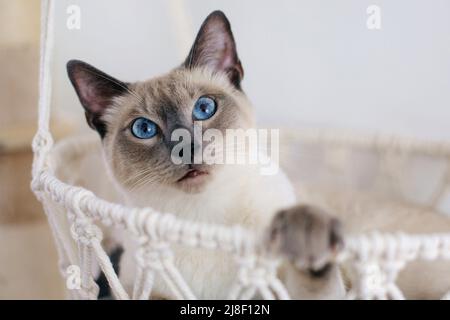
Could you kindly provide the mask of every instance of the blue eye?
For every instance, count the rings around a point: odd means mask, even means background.
[[[208,97],[200,97],[195,104],[193,111],[193,116],[195,120],[199,120],[202,121],[208,119],[212,117],[216,111],[216,104],[214,100]]]
[[[132,134],[136,137],[140,139],[148,139],[154,137],[157,133],[157,125],[152,121],[148,119],[141,117],[134,120],[131,127]]]

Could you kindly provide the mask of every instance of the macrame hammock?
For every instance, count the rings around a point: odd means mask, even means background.
[[[238,272],[229,292],[229,299],[251,299],[257,295],[265,299],[289,299],[289,295],[283,284],[277,277],[278,260],[270,259],[256,250],[256,235],[240,226],[230,227],[183,220],[169,213],[156,212],[150,208],[132,208],[100,199],[93,192],[56,177],[60,168],[70,166],[73,175],[77,174],[77,162],[98,147],[99,142],[95,139],[67,139],[60,141],[54,148],[49,126],[52,80],[51,72],[53,39],[54,1],[45,0],[42,4],[39,117],[38,130],[33,141],[34,159],[32,173],[32,189],[43,205],[54,237],[59,257],[59,267],[63,278],[71,265],[80,266],[81,285],[78,290],[68,290],[69,297],[75,299],[97,299],[99,290],[94,280],[93,265],[98,265],[106,276],[112,293],[116,299],[149,299],[155,278],[160,276],[177,299],[196,299],[195,294],[174,264],[173,246],[195,247],[204,250],[220,250],[235,260]],[[345,249],[337,258],[337,263],[345,262],[352,265],[354,272],[352,286],[346,296],[350,299],[403,299],[404,295],[395,283],[397,275],[407,263],[417,259],[450,259],[450,234],[435,234],[411,235],[400,233],[391,234],[372,232],[367,234],[345,238]],[[450,146],[445,143],[426,143],[418,141],[379,136],[369,137],[318,130],[295,130],[288,133],[285,138],[286,144],[298,171],[303,169],[296,161],[294,149],[303,145],[310,145],[322,148],[321,157],[325,159],[323,171],[343,172],[343,165],[351,165],[351,155],[362,150],[375,154],[380,163],[378,176],[384,175],[392,188],[398,188],[402,177],[406,174],[402,169],[405,161],[411,157],[419,155],[441,159],[445,164],[445,173],[428,200],[428,207],[434,209],[439,204],[450,184]],[[124,230],[139,243],[136,258],[136,276],[132,295],[125,291],[102,244],[102,233],[99,226],[113,226]],[[348,210],[357,210],[349,206]],[[450,298],[449,293],[443,298]]]

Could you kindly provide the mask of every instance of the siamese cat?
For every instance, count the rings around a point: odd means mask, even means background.
[[[201,122],[202,130],[213,129],[225,133],[227,129],[247,129],[255,127],[253,108],[241,86],[244,72],[228,20],[222,12],[216,11],[209,15],[203,23],[188,55],[183,63],[166,74],[141,82],[122,82],[81,61],[71,60],[67,65],[68,74],[85,112],[88,125],[99,133],[105,162],[111,177],[127,204],[140,207],[151,207],[158,211],[172,213],[183,219],[231,226],[238,224],[268,235],[263,242],[268,251],[287,258],[279,273],[293,299],[339,299],[344,297],[345,291],[340,270],[331,261],[342,246],[342,233],[339,220],[314,206],[296,205],[296,196],[290,182],[281,170],[275,175],[261,175],[258,165],[232,165],[189,162],[173,163],[173,150],[178,142],[171,139],[173,131],[181,129],[193,134],[195,122]],[[235,277],[236,269],[232,257],[220,252],[175,247],[175,263],[199,299],[225,299]],[[135,273],[135,257],[136,243],[126,237],[120,240],[124,250],[120,263],[120,278],[127,291],[131,294]],[[152,292],[152,298],[173,299],[170,289],[157,276]],[[192,140],[189,146],[176,152],[180,158],[192,158],[206,146],[199,148],[198,141]]]
[[[74,60],[70,61],[67,66],[69,77],[84,108],[88,125],[98,132],[102,141],[104,157],[111,176],[127,203],[134,206],[149,206],[159,211],[172,213],[184,219],[228,225],[240,224],[255,230],[262,230],[268,226],[277,211],[295,204],[296,200],[292,186],[281,170],[276,175],[261,175],[258,166],[250,165],[205,164],[201,163],[175,164],[172,160],[172,151],[178,141],[172,141],[171,136],[173,131],[181,128],[193,133],[194,121],[201,121],[203,131],[211,128],[224,132],[228,129],[246,129],[255,127],[253,107],[241,87],[244,71],[236,50],[236,46],[229,22],[222,12],[216,10],[206,18],[185,61],[167,74],[142,82],[128,83],[122,82],[83,62]],[[203,250],[175,248],[176,264],[198,298],[226,298],[230,286],[235,277],[232,257],[219,253],[207,253]],[[124,251],[120,264],[120,278],[130,293],[135,274],[134,263],[135,248],[132,240],[122,239]],[[331,224],[321,230],[305,230],[308,237],[317,237],[320,241],[328,239],[334,228]],[[153,297],[169,299],[173,298],[167,287],[157,279],[153,291]],[[320,273],[323,261],[305,261],[304,269]],[[192,141],[191,156],[203,151],[196,147],[197,141]],[[293,298],[322,297],[314,290],[311,297],[307,294]],[[335,293],[327,292],[323,297],[333,297]],[[329,250],[322,247],[316,250]]]

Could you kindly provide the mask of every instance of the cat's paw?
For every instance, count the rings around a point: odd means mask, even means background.
[[[333,264],[334,259],[343,246],[343,240],[340,221],[323,210],[316,207],[307,205],[298,205],[287,209],[279,211],[274,217],[269,227],[267,241],[267,249],[272,253],[281,256],[289,261],[296,269],[308,272],[312,277],[320,277],[324,275],[329,271]]]

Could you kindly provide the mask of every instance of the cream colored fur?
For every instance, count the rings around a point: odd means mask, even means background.
[[[223,169],[204,191],[198,194],[187,194],[175,189],[160,188],[146,190],[138,194],[128,195],[128,201],[134,205],[143,206],[150,206],[162,212],[174,213],[181,218],[198,221],[230,225],[240,224],[251,229],[263,229],[268,225],[273,215],[278,209],[295,204],[295,199],[293,189],[282,171],[273,176],[261,176],[257,167],[241,166],[225,166]],[[222,299],[226,298],[236,270],[233,257],[218,252],[187,248],[175,248],[176,265],[196,296],[203,299]],[[131,292],[135,274],[135,242],[128,238],[124,238],[125,251],[121,264],[121,273],[120,277],[126,288]],[[161,298],[174,298],[164,283],[158,279],[154,288],[154,296]]]

